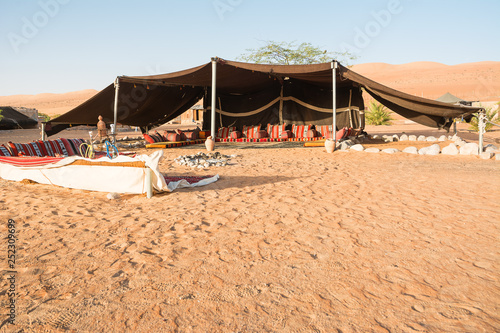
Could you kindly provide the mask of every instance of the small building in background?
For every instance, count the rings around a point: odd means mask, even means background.
[[[195,124],[200,125],[203,121],[203,100],[201,100],[196,104],[194,105],[189,109],[179,116],[175,118],[168,122],[168,124],[181,124],[186,125]]]

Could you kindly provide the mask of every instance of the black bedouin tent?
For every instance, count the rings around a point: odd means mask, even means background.
[[[0,106],[1,113],[0,113],[3,117],[0,121],[0,130],[9,129],[27,129],[37,127],[38,123],[37,121],[15,110],[14,108],[7,106],[4,107]]]
[[[149,128],[160,125],[180,115],[203,97],[205,105],[204,129],[233,125],[240,128],[244,125],[291,124],[331,125],[333,118],[333,102],[332,95],[336,95],[336,124],[338,129],[345,127],[364,128],[364,105],[362,95],[362,88],[378,101],[402,116],[426,126],[449,129],[455,117],[469,118],[481,109],[444,103],[410,95],[385,86],[360,75],[339,64],[337,70],[332,70],[336,62],[307,65],[269,65],[245,63],[213,58],[212,62],[179,72],[147,76],[121,76],[95,96],[63,115],[52,120],[46,130],[48,135],[53,135],[71,125],[95,124],[99,115],[103,116],[105,122]],[[212,121],[210,104],[216,106],[215,127],[211,126]],[[216,100],[214,104],[211,99],[214,82]],[[212,76],[214,67],[216,75]]]

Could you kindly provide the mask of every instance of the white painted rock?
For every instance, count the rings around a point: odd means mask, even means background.
[[[426,137],[424,135],[420,135],[417,139],[417,141],[426,141]]]
[[[406,134],[402,134],[399,139],[399,141],[407,141],[409,140],[407,135]]]
[[[427,150],[426,155],[438,155],[441,151],[441,149],[439,145],[438,144],[434,144],[430,146],[428,152]]]
[[[483,159],[490,159],[496,154],[489,152],[484,152],[480,154],[480,158]]]
[[[493,153],[498,152],[499,148],[492,144],[489,144],[485,146],[485,152],[489,152]]]
[[[374,147],[372,148],[368,148],[364,150],[365,152],[374,153],[379,153],[380,151],[380,149]]]
[[[434,136],[430,136],[426,138],[426,141],[430,142],[434,142],[437,141],[437,137],[436,139]]]
[[[496,161],[500,160],[500,154],[495,154],[495,160],[498,160]]]
[[[461,138],[456,134],[454,134],[451,139],[451,140],[455,141],[456,140]]]
[[[458,155],[459,153],[459,151],[455,144],[451,143],[450,144],[442,149],[442,154],[447,155]]]
[[[445,135],[441,135],[438,139],[438,141],[442,142],[447,141],[447,139]]]
[[[417,141],[417,136],[415,135],[409,135],[408,140],[411,141]]]
[[[364,149],[364,147],[360,144],[356,144],[352,146],[351,145],[350,149],[356,151],[363,151]]]
[[[394,148],[385,148],[387,149],[383,149],[382,152],[390,154],[393,154],[399,152],[399,150]]]
[[[380,136],[378,135],[374,135],[370,138],[375,139],[380,139]]]
[[[460,154],[463,155],[478,155],[479,153],[479,147],[477,143],[467,143],[460,147]]]
[[[418,154],[418,149],[415,147],[409,146],[411,147],[407,147],[402,151],[405,153],[414,154]]]
[[[395,134],[391,137],[393,137],[393,141],[394,141],[396,142],[401,140],[399,138],[398,135]]]
[[[111,200],[115,200],[120,198],[120,194],[118,193],[112,192],[107,194],[107,198]]]
[[[424,147],[420,149],[419,148],[418,153],[420,155],[426,155],[430,148],[431,147]]]
[[[345,150],[349,149],[352,145],[350,141],[346,140],[346,141],[341,142],[340,146],[340,150]]]

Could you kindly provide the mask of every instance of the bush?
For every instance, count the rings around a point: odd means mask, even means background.
[[[370,104],[369,109],[366,113],[365,116],[367,124],[372,125],[390,125],[392,120],[391,113],[386,107],[379,103],[371,100]]]
[[[2,115],[2,111],[4,111],[0,109],[0,122],[2,120],[4,116]]]
[[[493,111],[492,107],[484,107],[485,111],[486,119],[490,121],[494,121],[492,120],[497,116],[498,112],[498,107],[497,109]],[[469,129],[475,132],[479,132],[478,121],[478,116],[476,113],[471,120]],[[494,126],[490,123],[486,123],[485,130],[486,132]],[[498,102],[500,108],[500,101],[499,103]]]

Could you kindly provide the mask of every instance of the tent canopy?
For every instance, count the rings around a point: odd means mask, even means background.
[[[217,126],[270,124],[312,124],[319,125],[332,124],[332,63],[305,65],[268,65],[237,62],[216,58],[217,64],[216,91]],[[119,76],[119,87],[117,117],[118,122],[125,125],[148,127],[158,126],[180,115],[204,96],[205,107],[211,104],[212,68],[211,62],[191,69],[166,74],[146,76]],[[337,111],[337,127],[362,127],[362,115],[364,108],[361,88],[365,89],[371,96],[398,114],[423,125],[440,128],[449,128],[453,118],[462,116],[466,118],[480,109],[449,104],[413,96],[382,85],[358,74],[340,65],[336,75]],[[103,116],[105,123],[113,122],[115,90],[112,83],[92,98],[63,115],[51,121],[47,130],[47,135],[53,135],[72,124],[95,124],[99,115]],[[204,116],[204,128],[210,128],[210,116]]]
[[[0,106],[0,110],[2,110],[1,114],[3,117],[0,123],[0,129],[14,129],[23,128],[23,129],[36,127],[39,123],[37,121],[15,110],[14,108],[7,106],[4,107]]]

